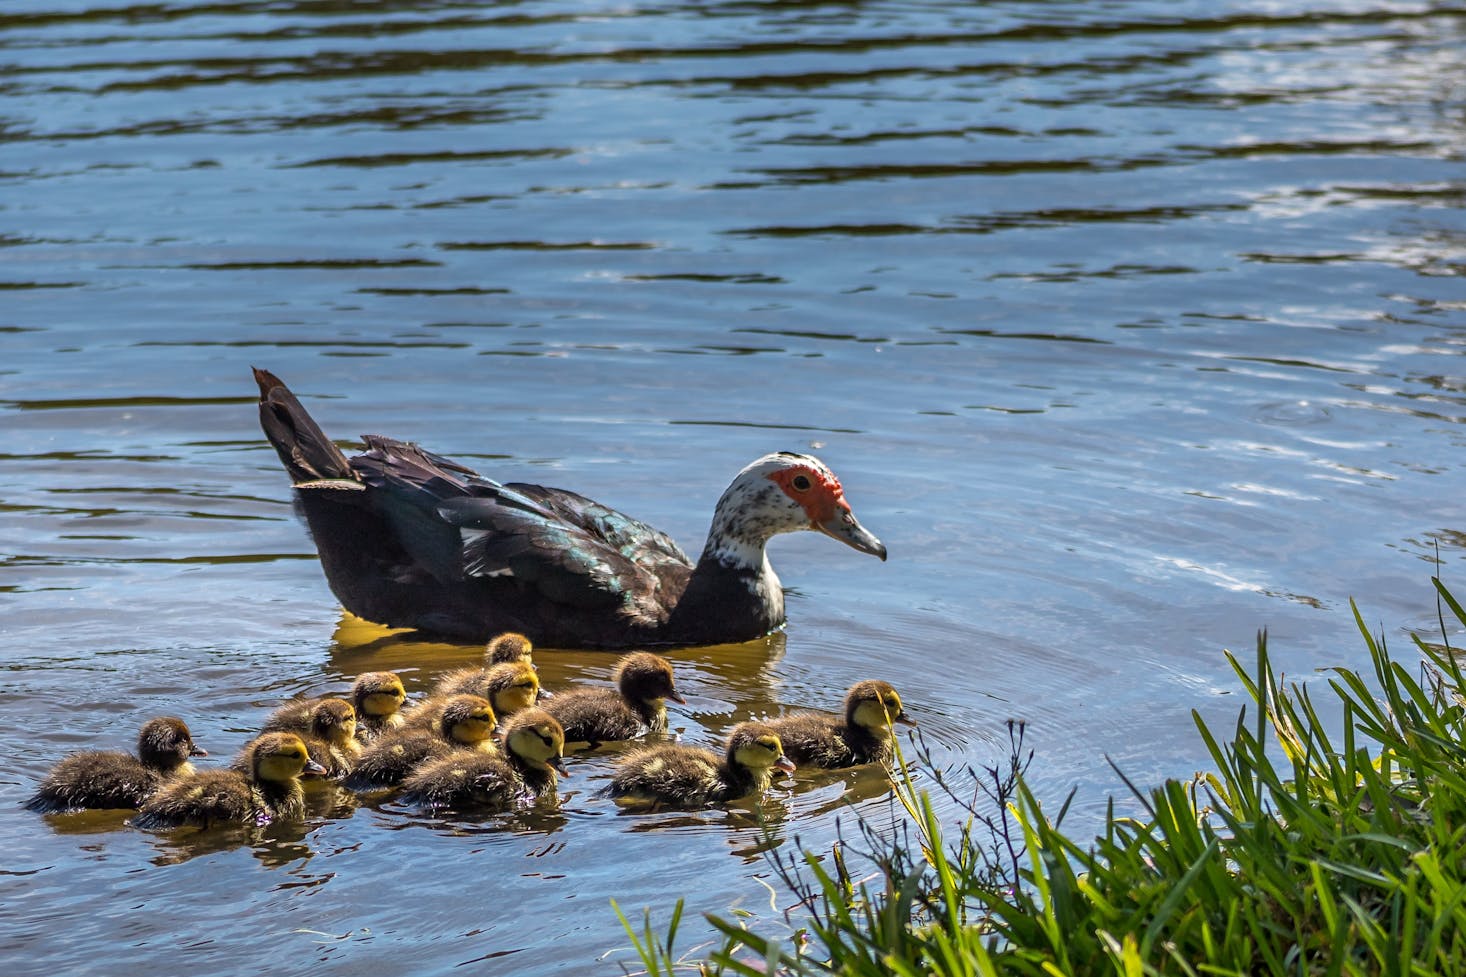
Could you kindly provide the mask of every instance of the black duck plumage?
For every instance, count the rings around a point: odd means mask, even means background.
[[[574,492],[526,483],[499,483],[416,445],[377,435],[364,436],[366,451],[349,459],[336,448],[277,377],[256,368],[261,424],[294,484],[299,507],[315,541],[328,582],[345,609],[368,620],[459,640],[482,641],[503,631],[518,631],[540,646],[599,648],[743,641],[764,635],[784,623],[782,590],[763,556],[763,546],[773,534],[804,529],[819,530],[857,549],[885,558],[885,548],[856,522],[834,475],[814,457],[785,453],[767,456],[744,469],[720,499],[705,550],[696,565],[671,538],[651,526]]]

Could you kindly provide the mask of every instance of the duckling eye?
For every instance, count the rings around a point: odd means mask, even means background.
[[[802,474],[798,474],[790,481],[794,489],[801,492],[809,490],[812,484],[808,476]]]

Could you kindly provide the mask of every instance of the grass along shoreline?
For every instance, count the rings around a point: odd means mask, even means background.
[[[1431,644],[1415,636],[1408,663],[1397,660],[1351,606],[1372,662],[1372,678],[1338,667],[1306,684],[1281,682],[1271,667],[1264,633],[1251,663],[1227,656],[1250,699],[1232,728],[1220,733],[1192,714],[1216,769],[1191,781],[1172,780],[1146,792],[1125,781],[1145,811],[1141,818],[1119,816],[1111,799],[1104,829],[1096,838],[1074,839],[1061,829],[1067,801],[1051,817],[1026,787],[1022,725],[1009,724],[1013,748],[1005,766],[973,772],[973,796],[961,825],[942,825],[926,792],[914,787],[904,758],[898,759],[894,790],[908,817],[895,839],[859,825],[861,857],[875,865],[874,881],[854,882],[847,871],[844,841],[827,854],[771,855],[778,876],[810,917],[794,940],[763,937],[734,920],[707,916],[727,941],[702,961],[679,960],[674,947],[682,903],[659,934],[647,914],[640,932],[620,916],[648,974],[843,975],[850,977],[1008,975],[1239,975],[1439,975],[1466,972],[1466,676],[1449,643]],[[1327,695],[1342,718],[1332,739],[1314,697]],[[1465,628],[1466,611],[1437,579],[1439,602]]]

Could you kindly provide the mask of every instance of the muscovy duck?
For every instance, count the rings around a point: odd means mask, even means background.
[[[616,649],[751,641],[780,627],[785,621],[783,590],[767,559],[765,545],[777,533],[816,530],[865,553],[886,559],[886,547],[857,521],[833,472],[815,457],[787,452],[768,454],[742,469],[718,501],[705,547],[695,565],[670,536],[574,492],[525,483],[502,484],[415,445],[376,435],[365,435],[366,452],[349,459],[330,441],[279,378],[256,368],[261,424],[290,477],[331,589],[346,609],[362,619],[455,640],[481,642],[503,631],[518,631],[540,647]]]

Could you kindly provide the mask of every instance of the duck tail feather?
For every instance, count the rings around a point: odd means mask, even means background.
[[[260,392],[259,408],[261,426],[294,484],[327,482],[345,480],[358,481],[345,456],[324,433],[287,387],[270,372],[252,367]]]

